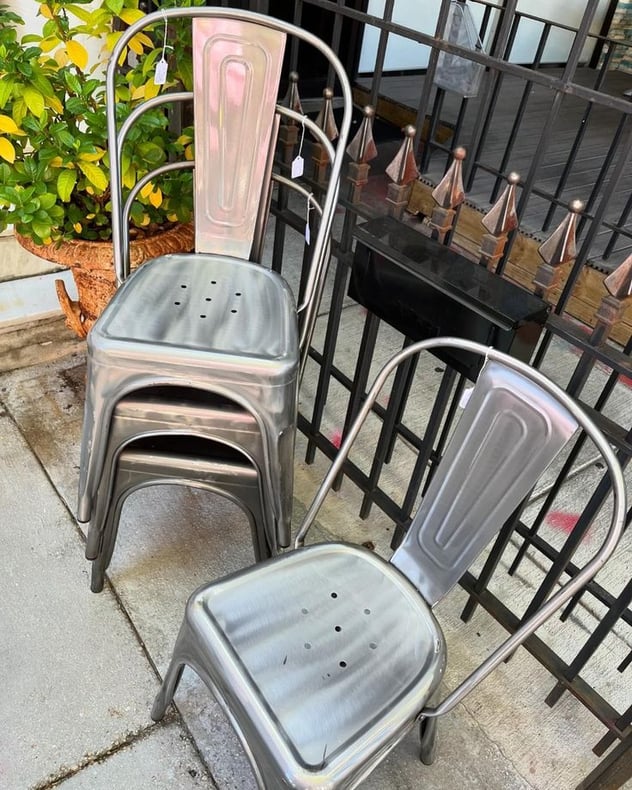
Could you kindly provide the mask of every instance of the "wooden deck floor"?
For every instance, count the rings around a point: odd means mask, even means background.
[[[565,204],[576,197],[588,204],[588,211],[594,210],[606,189],[615,164],[610,165],[602,184],[597,183],[621,118],[617,111],[593,106],[588,119],[581,123],[588,103],[573,96],[564,96],[535,181],[535,189],[556,193],[580,126],[584,126],[584,133],[565,183],[559,191],[559,197]],[[525,111],[520,123],[512,133],[525,88],[525,81],[509,75],[504,75],[498,101],[494,110],[479,161],[486,166],[500,170],[509,140],[514,140],[504,171],[515,170],[525,179],[531,166],[535,152],[542,145],[541,132],[555,94],[546,88],[532,84],[529,88]],[[424,76],[384,76],[380,86],[379,114],[399,126],[413,121],[420,100]],[[521,220],[522,229],[546,237],[562,217],[566,209],[558,208],[548,229],[543,227],[551,202],[533,193],[525,205]],[[617,224],[632,190],[632,167],[624,175],[618,189],[609,196],[606,220]],[[496,177],[478,167],[467,196],[476,206],[488,207]],[[459,111],[460,97],[447,91],[440,116],[443,129],[449,139]],[[476,97],[468,102],[458,143],[469,149],[480,101]],[[617,96],[632,87],[632,75],[619,71],[608,72],[602,91]],[[600,260],[612,232],[602,226],[591,248],[590,259],[596,262]],[[446,165],[446,155],[437,151],[432,157],[425,175],[434,181],[440,179]],[[632,240],[621,236],[606,267],[617,265],[632,250]],[[575,81],[583,85],[593,87],[598,72],[584,67],[577,72]],[[371,78],[361,78],[357,81],[356,100],[362,101],[362,88],[370,89]],[[562,69],[549,69],[548,73],[559,75]],[[625,227],[632,232],[632,221]]]

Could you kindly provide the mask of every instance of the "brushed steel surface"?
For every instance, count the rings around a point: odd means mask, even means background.
[[[196,247],[197,251],[225,254],[246,259],[250,256],[259,206],[265,193],[264,182],[286,37],[283,32],[239,19],[193,19],[193,54],[195,103],[196,175]]]
[[[190,599],[171,662],[151,714],[156,721],[162,718],[173,697],[184,665],[190,665],[215,694],[238,733],[261,788],[356,788],[419,716],[431,719],[450,710],[593,577],[612,553],[622,533],[627,513],[625,482],[616,455],[596,425],[570,396],[533,368],[504,353],[458,338],[436,338],[408,345],[381,369],[308,511],[295,540],[296,550],[199,589]],[[585,565],[439,703],[432,696],[442,676],[446,659],[444,642],[429,605],[422,596],[424,569],[445,586],[450,561],[463,563],[488,540],[492,520],[496,532],[579,425],[592,440],[607,466],[613,489],[611,520],[606,537]],[[431,510],[410,529],[408,538],[390,563],[359,547],[328,543],[302,548],[302,543],[382,388],[399,364],[420,352],[444,347],[456,348],[488,358],[433,482],[423,500],[445,500],[435,515]],[[482,539],[472,537],[479,529],[488,534]]]
[[[308,31],[270,16],[230,8],[163,8],[128,26],[115,45],[106,72],[107,120],[110,163],[113,249],[117,282],[126,281],[92,332],[88,342],[88,382],[81,452],[77,519],[89,521],[103,470],[112,413],[117,402],[135,389],[162,384],[185,384],[225,396],[255,416],[263,439],[265,462],[260,470],[277,526],[276,545],[289,546],[295,433],[299,380],[306,358],[329,260],[329,242],[352,111],[351,87],[343,66],[331,48]],[[118,123],[116,90],[120,57],[131,38],[146,28],[165,25],[172,19],[191,20],[193,25],[196,215],[197,255],[168,257],[144,265],[142,277],[128,276],[128,211],[122,195],[122,152],[125,136],[143,112],[163,102],[152,98],[126,122]],[[310,247],[311,257],[304,283],[303,302],[298,310],[283,279],[241,260],[258,255],[268,201],[271,164],[280,115],[275,103],[287,35],[325,59],[342,95],[343,112],[336,147],[324,142],[331,161],[329,180],[323,190],[322,215]],[[191,164],[170,162],[157,169],[163,172]],[[154,171],[140,179],[138,190],[155,175]],[[180,103],[186,97],[179,91],[170,98]]]
[[[293,470],[293,450],[296,425],[299,349],[295,301],[285,281],[278,274],[251,263],[223,257],[197,254],[165,256],[143,265],[117,292],[88,336],[88,377],[80,469],[78,521],[89,521],[103,469],[113,408],[119,400],[134,390],[161,384],[177,384],[194,387],[227,397],[256,418],[264,445],[264,464],[260,471],[268,487],[278,531],[278,545],[289,545]]]
[[[264,514],[261,524],[265,528],[269,545],[276,549],[277,539],[274,504],[267,493],[275,488],[269,476],[265,441],[254,415],[230,403],[216,403],[202,392],[198,401],[186,400],[178,388],[173,388],[174,394],[169,396],[161,391],[155,396],[151,395],[152,390],[130,395],[118,401],[114,410],[107,439],[103,465],[96,490],[92,494],[92,513],[86,546],[86,557],[93,560],[109,511],[115,471],[120,455],[129,444],[143,438],[159,436],[164,438],[186,436],[215,441],[239,451],[262,477],[262,510]],[[280,477],[280,485],[285,484],[285,477]]]
[[[265,528],[266,517],[259,477],[256,468],[246,461],[230,460],[132,448],[124,450],[119,454],[115,469],[111,495],[108,499],[108,507],[102,527],[91,521],[87,544],[94,543],[91,586],[94,593],[103,590],[104,575],[108,568],[114,551],[122,508],[128,496],[148,486],[169,484],[185,485],[203,489],[230,499],[243,510],[248,519],[252,534],[253,548],[256,562],[270,557]],[[98,535],[90,534],[98,529]]]
[[[519,373],[497,362],[488,362],[481,372],[467,404],[404,540],[391,560],[418,588],[429,603],[434,604],[450,590],[519,504],[530,492],[542,474],[577,429],[577,422],[556,399]]]
[[[189,350],[232,355],[275,360],[292,355],[296,334],[296,319],[293,295],[280,275],[260,266],[226,257],[176,254],[164,256],[147,263],[137,271],[129,286],[124,284],[114,297],[114,307],[105,314],[99,325],[99,331],[104,337],[114,340],[128,339],[132,342],[176,347],[183,355]]]
[[[198,590],[189,601],[172,668],[191,662],[230,708],[268,787],[350,787],[406,732],[442,677],[445,663],[444,639],[430,609],[403,575],[379,557],[365,549],[342,544],[322,544],[287,554]],[[159,714],[163,698],[153,712]]]
[[[582,559],[574,574],[533,613],[520,624],[514,632],[490,652],[483,662],[437,704],[430,702],[421,712],[422,717],[436,717],[449,712],[474,688],[508,657],[531,635],[590,581],[609,559],[616,547],[626,524],[627,508],[626,484],[619,461],[607,438],[578,402],[538,370],[507,354],[475,342],[456,337],[439,337],[411,344],[395,355],[380,370],[310,506],[296,535],[295,547],[301,547],[327,495],[342,469],[351,448],[386,382],[400,364],[421,352],[442,349],[458,349],[483,356],[495,375],[488,370],[475,399],[471,396],[465,408],[465,426],[476,426],[476,417],[467,412],[485,406],[486,390],[500,392],[505,385],[517,399],[525,398],[534,412],[540,410],[540,421],[553,423],[543,429],[527,407],[525,425],[535,424],[535,431],[542,430],[551,446],[541,454],[537,449],[533,463],[540,463],[539,474],[544,472],[563,435],[571,435],[578,425],[592,441],[606,467],[612,491],[609,525],[605,537],[589,555],[588,561]],[[392,558],[414,583],[421,587],[427,555],[419,549],[418,530],[411,529],[404,543]],[[481,462],[472,441],[468,453],[471,464],[461,463],[461,447],[454,441],[447,461],[461,464],[462,486],[469,486],[468,475],[478,473],[474,462]],[[485,504],[493,512],[497,507],[496,487],[475,490],[476,504]],[[489,444],[486,451],[499,452],[505,458],[512,456],[512,437],[508,435],[506,444]],[[446,457],[438,468],[439,480],[450,479],[450,470],[442,469]],[[494,425],[496,410],[487,408],[489,427]],[[440,521],[429,526],[429,533],[441,531],[442,525]],[[501,513],[497,512],[496,532],[502,527]],[[453,492],[458,497],[458,482],[453,478]],[[442,495],[439,481],[435,493],[440,499]],[[526,466],[532,463],[531,455],[523,459]],[[506,402],[499,404],[501,410],[510,405]],[[471,524],[472,532],[479,528],[479,524]],[[525,408],[523,404],[517,405],[518,413]],[[482,519],[481,526],[487,528],[487,521]],[[422,505],[431,492],[426,492]],[[429,575],[435,572],[431,565]],[[491,468],[497,463],[492,459]],[[520,496],[514,505],[520,504]]]

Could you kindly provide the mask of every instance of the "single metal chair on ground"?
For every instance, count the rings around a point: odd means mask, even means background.
[[[351,118],[351,91],[346,74],[335,54],[312,34],[274,18],[232,9],[192,8],[165,10],[141,19],[122,34],[112,54],[107,76],[113,237],[117,279],[123,284],[89,334],[87,392],[81,451],[78,521],[90,521],[103,474],[115,406],[136,390],[166,385],[192,387],[206,392],[212,410],[214,395],[231,401],[257,422],[264,450],[259,470],[275,522],[275,547],[289,545],[292,495],[292,473],[299,379],[312,332],[328,262],[330,233],[337,196],[341,165]],[[127,223],[135,196],[158,174],[193,163],[168,163],[141,179],[123,204],[121,189],[122,150],[126,135],[143,109],[134,110],[120,129],[117,122],[115,85],[119,58],[129,40],[146,27],[180,17],[193,18],[195,130],[196,253],[155,258],[129,276]],[[284,278],[259,264],[273,181],[296,189],[321,217],[312,238],[310,264],[298,306]],[[342,95],[343,115],[335,147],[313,121],[277,104],[279,78],[288,34],[315,48],[329,62]],[[277,131],[281,117],[303,124],[327,153],[331,163],[329,181],[320,206],[308,188],[272,171]],[[146,102],[142,107],[189,99],[190,93],[171,93]]]
[[[94,541],[91,586],[92,592],[100,592],[103,588],[105,574],[111,561],[117,537],[122,508],[130,494],[152,485],[187,485],[221,495],[236,503],[245,513],[251,529],[254,557],[257,562],[270,557],[271,552],[266,531],[269,515],[266,511],[261,481],[256,468],[243,454],[230,447],[211,442],[183,437],[178,441],[172,436],[159,435],[133,441],[117,455],[112,475],[112,490],[108,498],[108,508],[103,515],[98,542]]]
[[[261,788],[355,788],[418,720],[430,722],[450,710],[595,574],[614,550],[626,519],[625,483],[616,456],[596,425],[571,398],[537,371],[500,352],[454,337],[417,342],[396,355],[382,370],[306,515],[295,542],[296,550],[198,589],[189,600],[174,653],[151,715],[159,721],[172,699],[185,664],[193,668],[217,697],[241,739]],[[543,472],[579,428],[585,431],[603,457],[613,487],[612,516],[605,541],[591,559],[439,704],[435,699],[446,663],[445,642],[431,608],[451,589],[479,553],[529,495]],[[416,353],[450,347],[488,357],[403,542],[388,562],[362,547],[339,543],[326,543],[303,547],[303,541],[386,379],[397,365]],[[422,757],[428,759],[432,750],[433,726],[422,729]]]

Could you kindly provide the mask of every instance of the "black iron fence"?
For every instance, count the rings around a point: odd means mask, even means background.
[[[480,8],[476,31],[488,50],[449,40],[450,0],[442,0],[432,35],[396,22],[397,2],[385,0],[383,16],[370,15],[361,1],[297,0],[293,5],[262,1],[248,4],[255,10],[288,15],[303,25],[316,10],[321,36],[326,29],[334,49],[343,50],[363,95],[378,108],[393,98],[414,122],[396,153],[389,142],[375,145],[371,129],[374,112],[370,107],[359,118],[341,201],[344,211],[333,250],[332,289],[322,343],[309,352],[316,382],[313,405],[301,414],[299,427],[308,438],[307,461],[313,461],[317,449],[333,458],[339,443],[323,427],[330,394],[345,402],[347,425],[364,397],[384,315],[375,306],[364,316],[355,370],[343,370],[336,362],[350,274],[357,265],[358,246],[388,257],[388,232],[363,223],[383,214],[410,233],[429,236],[450,247],[467,192],[470,201],[486,208],[478,258],[468,264],[483,266],[491,278],[507,277],[520,228],[546,233],[559,222],[549,239],[531,251],[533,297],[550,306],[531,364],[546,368],[560,344],[576,356],[565,387],[593,413],[626,467],[632,454],[632,428],[611,405],[622,381],[632,378],[632,341],[624,328],[622,344],[611,343],[610,333],[620,331],[632,290],[632,257],[623,261],[632,236],[629,224],[632,144],[632,104],[621,92],[632,78],[612,70],[627,43],[590,31],[599,2],[589,0],[577,29],[516,11],[517,0],[470,3]],[[581,437],[540,497],[506,524],[476,575],[468,573],[461,582],[470,597],[462,616],[466,621],[480,605],[510,630],[551,593],[560,578],[577,572],[570,555],[587,537],[594,518],[610,492],[607,481],[593,469],[583,505],[562,537],[546,528],[546,518],[561,490],[577,472],[590,466]],[[581,645],[571,654],[535,637],[526,645],[556,680],[546,702],[553,706],[565,690],[574,694],[606,727],[594,751],[601,756],[617,740],[618,744],[583,786],[598,786],[606,775],[615,787],[632,777],[632,703],[617,707],[585,671],[615,631],[628,652],[614,660],[609,676],[625,690],[632,657],[632,580],[621,578],[614,584],[599,578],[561,616],[570,624],[582,607],[593,613]],[[405,407],[415,374],[414,363],[397,374],[388,404],[376,405],[376,415],[382,422],[381,438],[368,469],[349,463],[345,473],[364,494],[361,516],[375,504],[396,524],[395,541],[407,527],[412,510],[441,452],[471,372],[459,366],[440,364],[428,429],[420,436]],[[609,259],[612,271],[590,310],[591,330],[569,319],[566,310],[593,260]],[[541,565],[541,578],[524,610],[518,613],[492,589],[495,573],[517,574],[527,561]],[[477,93],[466,98],[436,83],[446,56],[456,56],[483,69]],[[423,73],[393,76],[387,69],[388,45],[393,36],[404,37],[426,53]],[[411,486],[396,495],[384,483],[386,470],[399,442],[414,453]],[[418,169],[434,184],[433,203],[413,228],[403,219]],[[274,245],[277,254],[284,247],[287,227],[303,232],[306,217],[294,212],[281,188],[273,206],[277,218]],[[378,31],[371,76],[357,74],[358,54],[347,50],[348,41],[361,42],[363,29]],[[568,50],[561,65],[547,60],[547,45],[553,33],[568,36]],[[535,32],[529,62],[512,62],[525,27]],[[299,135],[286,128],[281,137],[280,161],[289,166]],[[410,343],[412,330],[393,319],[388,322],[402,333],[390,336],[390,343]],[[312,162],[314,191],[327,171],[317,149]],[[398,79],[400,92],[416,79],[414,100],[388,95]],[[498,343],[501,336],[492,321],[486,330],[489,343]],[[370,163],[387,149],[389,168]],[[293,52],[291,67],[301,72],[300,52]],[[479,305],[472,308],[479,318],[485,311]],[[504,332],[512,317],[502,317]]]

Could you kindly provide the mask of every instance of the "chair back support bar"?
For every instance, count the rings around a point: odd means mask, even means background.
[[[258,212],[265,189],[264,184],[286,37],[283,32],[241,20],[240,19],[193,19],[195,158],[196,251],[229,255],[247,260],[250,256]]]
[[[544,471],[577,429],[577,423],[558,401],[521,374],[495,362],[488,362],[483,368],[442,458],[404,540],[391,560],[416,586],[430,605],[437,603],[454,585],[534,486]]]

